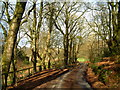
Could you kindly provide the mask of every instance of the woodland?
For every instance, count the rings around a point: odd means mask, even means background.
[[[73,67],[77,66],[77,63],[83,63],[87,64],[88,69],[85,73],[94,73],[95,77],[106,86],[102,88],[115,88],[120,86],[120,1],[116,0],[113,0],[105,2],[83,2],[85,1],[71,2],[58,1],[54,2],[41,0],[27,0],[23,2],[22,0],[17,0],[12,2],[8,1],[0,1],[0,56],[1,66],[0,64],[1,72],[1,88],[6,89],[6,87],[13,85],[17,85],[16,83],[21,80],[23,80],[27,77],[39,72],[50,69],[67,69],[73,66]],[[96,85],[92,85],[91,79],[86,75],[87,80],[93,88],[101,88]]]

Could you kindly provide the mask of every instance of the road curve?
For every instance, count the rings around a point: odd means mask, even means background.
[[[55,79],[41,85],[34,88],[33,90],[38,90],[42,88],[49,88],[53,89],[57,88],[62,89],[64,88],[77,89],[77,88],[81,90],[81,89],[84,90],[92,90],[92,88],[91,87],[85,79],[85,73],[88,67],[87,68],[87,64],[81,63],[79,64],[81,65],[79,65],[71,71]]]

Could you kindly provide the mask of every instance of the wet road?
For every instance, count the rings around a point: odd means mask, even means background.
[[[87,65],[83,63],[81,63],[81,64],[71,71],[55,79],[41,85],[34,88],[33,90],[37,90],[43,88],[44,89],[45,88],[49,88],[53,89],[57,88],[62,89],[64,88],[75,89],[77,88],[81,90],[81,89],[84,90],[92,90],[92,88],[91,87],[85,79],[85,72],[87,68]]]

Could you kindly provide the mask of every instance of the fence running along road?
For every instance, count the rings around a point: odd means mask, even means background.
[[[39,71],[35,73],[33,69],[33,67],[23,69],[15,71],[15,72],[13,71],[8,73],[8,78],[5,77],[7,77],[7,73],[2,73],[2,87],[4,88],[8,87],[9,88],[19,88],[21,87],[26,88],[33,88],[37,86],[35,85],[39,85],[48,81],[56,78],[65,73],[69,71],[69,69],[49,69],[41,71],[40,68],[40,66],[37,66],[37,71]],[[72,64],[68,66],[70,67],[70,68],[75,66],[77,64]],[[32,83],[32,86],[30,87],[29,84],[30,83]],[[39,83],[37,84],[33,85],[35,84],[33,83]],[[14,81],[15,79],[15,83]],[[28,85],[29,87],[27,87]]]

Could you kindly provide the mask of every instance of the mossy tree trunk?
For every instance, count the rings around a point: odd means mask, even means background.
[[[119,3],[115,2],[110,2],[108,3],[109,11],[109,28],[111,32],[111,34],[110,32],[111,36],[109,38],[108,46],[110,51],[111,51],[112,54],[120,54],[119,49],[120,38],[119,40],[120,37],[120,29],[119,31],[120,25],[119,27],[120,23],[119,25],[120,19],[119,21],[120,16],[119,12],[120,14],[119,7]]]
[[[63,45],[64,43],[64,63],[65,69],[67,67],[68,63],[68,52],[69,42],[69,38],[68,40],[69,36],[69,15],[68,8],[69,7],[65,6],[65,23],[64,21],[65,25],[65,29],[64,40]]]
[[[117,42],[118,52],[119,50],[118,54],[120,54],[120,2],[119,0],[118,7],[118,17],[117,15],[118,24],[117,31],[118,29],[117,34]]]
[[[50,61],[51,57],[50,56],[50,52],[51,54],[50,50],[50,46],[51,42],[50,44],[51,36],[51,34],[53,30],[53,23],[54,9],[54,3],[52,3],[50,4],[49,2],[48,6],[49,14],[48,19],[47,19],[49,23],[48,24],[48,31],[46,43],[45,50],[43,54],[43,63],[44,69],[46,69],[45,64],[45,60],[47,55],[49,57],[48,64],[48,68],[50,68],[50,64],[51,66]]]
[[[37,31],[36,27],[37,23],[36,12],[36,2],[34,2],[33,16],[33,31],[32,29],[33,33],[32,31],[33,37],[33,43],[32,48],[33,58],[32,63],[33,61],[34,72],[37,72],[36,66],[37,62],[37,52],[36,54],[37,50],[37,33],[36,29]]]
[[[32,22],[29,22],[29,27],[28,27],[30,31],[30,35],[28,34],[26,34],[30,37],[31,41],[31,49],[32,53],[31,58],[32,56],[31,60],[33,64],[34,70],[35,73],[37,71],[36,67],[37,65],[37,61],[38,57],[42,62],[42,59],[40,55],[39,54],[39,43],[40,45],[39,38],[40,28],[41,28],[43,16],[43,0],[40,2],[40,11],[37,13],[36,6],[36,2],[33,2],[33,8],[29,11],[33,11],[33,24],[31,28],[30,23]],[[39,14],[39,18],[37,21],[37,15],[38,13]],[[40,63],[40,67],[41,69],[41,65]]]
[[[72,55],[73,45],[73,41],[74,40],[70,39],[69,52],[69,62],[71,65],[72,61]]]
[[[10,69],[10,65],[12,61],[13,59],[14,61],[14,51],[15,45],[17,38],[17,34],[19,30],[21,19],[22,21],[22,16],[24,12],[26,4],[26,2],[17,2],[15,9],[13,18],[10,20],[9,25],[9,31],[6,39],[6,43],[5,43],[3,55],[2,60],[2,66],[3,72],[7,73],[6,77],[7,75],[8,77],[8,73]],[[7,86],[7,81],[6,84]]]

